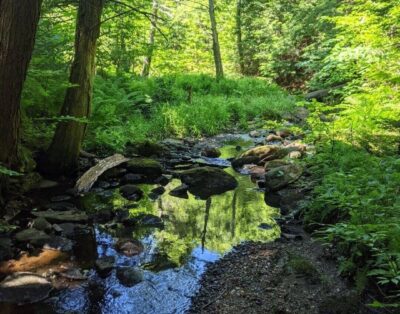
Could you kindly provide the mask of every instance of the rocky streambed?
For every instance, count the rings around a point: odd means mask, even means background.
[[[303,239],[302,232],[288,224],[284,216],[296,218],[295,204],[304,196],[308,186],[297,182],[305,173],[299,160],[311,150],[299,141],[299,137],[286,130],[271,133],[263,130],[244,134],[225,134],[202,140],[186,139],[182,140],[170,139],[157,143],[144,142],[130,146],[127,151],[129,161],[104,173],[88,193],[77,195],[70,184],[44,181],[22,201],[17,200],[7,206],[7,220],[17,229],[4,231],[0,236],[0,276],[4,279],[0,284],[0,313],[182,313],[189,310],[194,297],[200,286],[200,279],[209,265],[216,262],[234,247],[246,241],[267,243],[279,238],[294,241]],[[214,307],[200,302],[209,283],[203,280],[203,287],[191,311],[200,312]],[[98,161],[95,156],[85,156],[81,161],[83,172]],[[204,278],[211,278],[208,271]],[[253,254],[246,253],[251,260]]]

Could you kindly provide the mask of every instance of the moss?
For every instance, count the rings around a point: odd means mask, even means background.
[[[162,156],[164,154],[165,150],[164,146],[161,145],[155,142],[150,141],[145,141],[139,142],[132,144],[128,145],[127,149],[126,149],[128,154],[137,154],[144,157],[158,156]]]

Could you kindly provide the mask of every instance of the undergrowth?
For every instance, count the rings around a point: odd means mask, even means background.
[[[86,147],[90,149],[123,150],[127,143],[149,139],[157,140],[165,137],[208,136],[236,128],[247,129],[247,122],[257,116],[279,119],[283,114],[291,111],[295,105],[294,98],[289,96],[279,88],[268,84],[265,80],[253,78],[231,79],[225,79],[218,81],[206,75],[178,75],[147,79],[128,77],[119,78],[98,76],[95,83],[93,113],[89,125],[89,132],[86,142]]]

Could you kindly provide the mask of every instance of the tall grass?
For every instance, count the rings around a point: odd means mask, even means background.
[[[224,79],[217,82],[214,78],[204,75],[179,75],[147,79],[132,77],[105,77],[97,76],[95,84],[93,112],[86,142],[86,146],[93,149],[115,150],[122,151],[127,143],[147,139],[159,139],[167,137],[208,136],[236,128],[246,129],[248,121],[258,116],[269,118],[279,119],[281,115],[295,109],[295,100],[279,88],[269,84],[265,80],[253,78],[231,79]]]

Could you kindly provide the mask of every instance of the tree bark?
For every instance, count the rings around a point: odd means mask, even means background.
[[[212,35],[213,47],[212,45],[215,65],[216,75],[217,79],[222,78],[224,75],[221,55],[219,42],[217,29],[217,25],[215,15],[214,0],[209,0],[209,11],[211,26]]]
[[[100,26],[102,10],[104,5],[104,0],[80,0],[79,5],[76,27],[75,42],[75,55],[71,70],[69,82],[72,86],[67,89],[61,113],[62,116],[71,116],[75,118],[86,118],[90,116],[92,98],[93,82],[95,71],[95,65],[96,45],[100,32]],[[42,164],[42,171],[54,174],[67,174],[77,169],[78,158],[86,128],[86,122],[69,120],[71,121],[59,122],[54,136],[48,151],[46,170]]]
[[[144,77],[148,77],[150,73],[150,69],[153,55],[155,40],[155,35],[157,26],[158,18],[158,4],[157,0],[153,0],[153,4],[152,15],[150,19],[151,21],[149,37],[147,54],[144,59],[142,71],[141,75]]]
[[[236,7],[236,30],[237,42],[238,60],[240,72],[243,75],[245,72],[244,55],[243,51],[242,34],[242,0],[237,0]]]
[[[34,45],[37,26],[39,20],[41,4],[42,0],[0,0],[0,164],[8,168],[16,168],[19,162],[18,152],[20,121],[20,106],[21,94],[29,63],[31,58]],[[0,176],[0,195],[6,184],[5,179]]]

